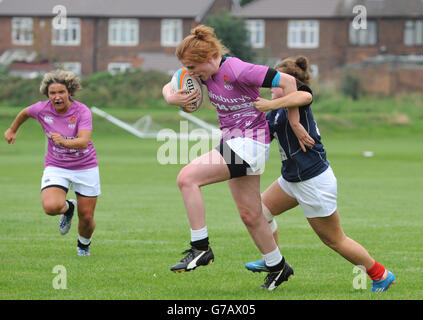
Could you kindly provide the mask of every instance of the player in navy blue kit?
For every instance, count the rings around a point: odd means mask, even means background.
[[[365,248],[355,241],[345,235],[341,227],[339,213],[337,207],[337,180],[327,159],[325,150],[310,106],[313,98],[313,94],[310,88],[310,78],[307,58],[303,57],[285,59],[276,66],[277,70],[294,76],[297,80],[298,91],[285,96],[283,91],[278,88],[272,88],[272,100],[258,98],[255,103],[256,108],[262,111],[270,111],[267,116],[271,137],[277,140],[282,160],[281,176],[266,189],[262,195],[263,212],[274,234],[276,242],[278,242],[277,227],[274,217],[300,204],[309,223],[322,242],[355,265],[363,266],[369,276],[373,281],[371,292],[379,292],[387,290],[395,280],[395,276],[371,257]],[[261,271],[267,271],[263,260],[246,263],[246,268],[254,272]],[[290,121],[287,116],[287,107],[299,107],[300,118],[298,122]],[[299,130],[303,130],[304,140],[297,138]]]

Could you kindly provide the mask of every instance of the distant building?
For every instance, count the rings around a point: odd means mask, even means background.
[[[156,69],[169,73],[180,66],[174,55],[176,47],[195,25],[203,23],[206,17],[221,8],[231,9],[232,0],[118,0],[44,0],[40,1],[26,0],[1,0],[0,5],[0,63],[9,64],[13,61],[25,61],[29,64],[34,60],[34,69],[43,61],[48,61],[82,75],[108,70],[113,73],[135,68]]]
[[[330,81],[336,70],[338,82],[340,72],[347,72],[352,68],[357,69],[360,62],[367,60],[367,64],[360,64],[361,68],[367,68],[374,63],[373,57],[398,56],[423,56],[423,1],[419,0],[272,0],[258,0],[242,8],[232,15],[245,19],[250,32],[251,42],[259,55],[266,56],[273,61],[282,59],[289,56],[304,55],[310,59],[314,76],[324,81]],[[408,61],[409,66],[413,64],[412,59]]]
[[[324,82],[334,80],[339,81],[339,75],[357,67],[368,68],[375,57],[418,57],[408,59],[407,68],[421,70],[417,61],[423,54],[423,0],[256,0],[241,8],[237,0],[62,0],[59,7],[57,0],[1,0],[0,8],[0,63],[8,64],[12,61],[40,62],[47,61],[85,75],[107,70],[113,73],[135,68],[155,69],[171,73],[181,65],[174,56],[175,48],[194,26],[205,22],[206,18],[221,8],[232,10],[232,16],[244,19],[250,34],[250,42],[260,59],[271,64],[288,56],[304,55],[310,58],[313,76]],[[394,62],[385,59],[385,64],[390,65]],[[63,19],[65,9],[67,19]]]

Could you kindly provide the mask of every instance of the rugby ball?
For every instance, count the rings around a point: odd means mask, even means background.
[[[190,76],[188,68],[181,68],[175,72],[171,80],[172,89],[176,91],[182,89],[187,89],[190,93],[197,89],[200,94],[200,99],[195,104],[191,105],[187,105],[181,108],[186,112],[191,113],[197,111],[200,107],[202,103],[203,97],[202,85],[201,81],[197,76]]]

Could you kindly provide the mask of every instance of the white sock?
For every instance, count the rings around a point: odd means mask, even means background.
[[[67,213],[70,207],[69,202],[68,204],[68,200],[65,200],[66,208],[66,209],[63,214]]]
[[[204,227],[204,228],[197,230],[195,230],[191,229],[191,242],[192,242],[204,239],[208,237],[207,226]]]
[[[88,238],[83,237],[80,235],[78,235],[78,240],[84,245],[88,245],[91,243],[91,239],[93,238],[86,239]]]
[[[270,267],[279,264],[282,260],[282,256],[278,247],[275,250],[263,255],[263,259],[264,259],[266,265]]]

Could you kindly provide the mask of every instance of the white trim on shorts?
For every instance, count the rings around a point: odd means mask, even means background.
[[[331,167],[328,167],[324,172],[317,176],[307,180],[298,182],[290,182],[286,180],[281,176],[278,179],[279,186],[291,197],[296,199],[302,208],[305,216],[308,218],[325,217],[332,215],[337,210],[337,180]]]
[[[42,190],[50,186],[60,186],[67,189],[70,189],[83,196],[90,197],[96,197],[101,194],[99,170],[98,166],[92,168],[80,170],[72,170],[51,166],[47,166],[44,170],[41,182],[41,190]]]
[[[247,168],[247,175],[257,175],[262,174],[264,170],[265,164],[269,156],[270,150],[270,144],[266,144],[250,138],[242,137],[238,137],[225,141],[228,145],[239,157],[250,165],[250,168]]]

